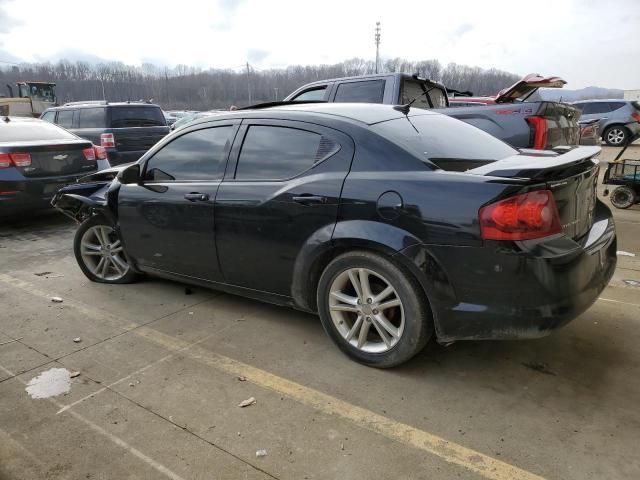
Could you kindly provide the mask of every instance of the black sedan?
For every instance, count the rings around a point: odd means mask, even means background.
[[[30,118],[0,116],[0,216],[11,216],[38,209],[50,207],[50,202],[55,193],[60,187],[73,182],[80,177],[96,171],[102,162],[104,167],[109,167],[105,150],[59,127],[38,119]]]
[[[576,317],[596,300],[615,270],[616,234],[610,210],[596,198],[599,147],[521,153],[475,127],[439,114],[409,107],[357,104],[300,104],[228,113],[202,119],[166,137],[132,166],[90,176],[85,183],[61,189],[54,202],[58,208],[82,222],[74,242],[75,254],[81,269],[93,282],[128,283],[141,274],[156,275],[318,313],[324,328],[337,345],[352,358],[370,366],[389,367],[405,362],[423,348],[433,334],[441,342],[469,339],[507,339],[540,337]]]

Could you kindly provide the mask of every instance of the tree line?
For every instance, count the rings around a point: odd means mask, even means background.
[[[10,95],[4,84],[31,80],[56,82],[59,103],[73,101],[106,99],[110,101],[151,100],[166,109],[185,109],[204,110],[279,100],[306,83],[331,78],[375,73],[375,62],[356,58],[330,65],[298,65],[285,68],[264,70],[251,67],[234,69],[211,69],[207,70],[181,65],[171,68],[146,63],[139,66],[133,66],[118,62],[92,64],[87,62],[62,60],[56,63],[28,63],[0,68],[0,93]],[[445,84],[449,88],[472,91],[476,95],[493,94],[517,81],[521,76],[495,69],[484,69],[451,63],[444,66],[437,60],[410,61],[400,58],[383,60],[381,71],[386,72],[402,72],[419,75]]]

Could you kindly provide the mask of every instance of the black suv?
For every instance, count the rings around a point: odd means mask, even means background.
[[[47,109],[40,118],[60,126],[79,136],[105,148],[110,162],[113,165],[136,161],[150,148],[161,139],[170,131],[163,113],[159,106],[152,104],[140,102],[132,102],[112,103],[104,101],[96,102],[76,102],[68,103],[63,106]]]

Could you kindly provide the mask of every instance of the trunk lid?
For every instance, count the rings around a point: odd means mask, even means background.
[[[87,160],[82,150],[92,148],[92,143],[85,140],[65,140],[56,142],[51,140],[44,142],[21,142],[12,144],[11,148],[5,149],[9,153],[28,153],[31,157],[31,165],[15,167],[26,177],[40,177],[63,176],[78,174],[89,173],[97,169],[97,159]]]
[[[520,155],[516,155],[469,170],[466,173],[519,180],[523,184],[551,191],[557,206],[563,231],[570,238],[577,239],[586,234],[592,226],[597,196],[596,190],[599,166],[595,158],[601,151],[601,147],[576,147],[565,152],[549,151],[522,150]]]
[[[511,86],[502,90],[496,95],[495,100],[496,103],[510,103],[515,101],[516,99],[526,97],[532,94],[540,88],[562,88],[567,82],[562,79],[563,78],[553,76],[549,77],[544,77],[538,74],[529,74]]]

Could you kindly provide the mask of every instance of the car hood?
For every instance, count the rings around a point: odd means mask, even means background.
[[[539,88],[562,88],[567,82],[561,78],[556,76],[544,77],[538,74],[533,73],[527,75],[511,86],[500,91],[493,99],[498,103],[508,103],[513,102],[517,99],[534,93]]]

